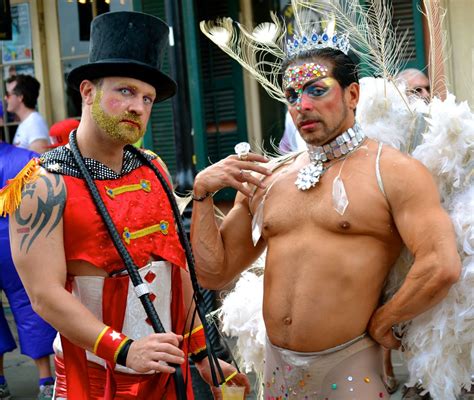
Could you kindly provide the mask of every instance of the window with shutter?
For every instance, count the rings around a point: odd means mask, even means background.
[[[205,127],[208,153],[207,157],[211,163],[215,162],[233,153],[235,144],[247,139],[243,89],[242,70],[233,60],[204,36],[199,34],[199,43],[205,122]],[[198,0],[196,9],[198,20],[214,20],[219,17],[229,16],[235,20],[238,12],[236,1],[206,0],[206,7],[201,7]]]
[[[163,102],[155,105],[154,104],[150,120],[152,144],[151,149],[159,155],[167,165],[172,177],[176,171],[176,158],[173,120],[172,103],[170,99]],[[141,11],[145,13],[153,15],[166,21],[164,1],[160,0],[143,0],[141,6]],[[168,73],[170,69],[168,52],[165,52],[162,68],[163,72]]]
[[[426,67],[423,30],[423,17],[420,11],[422,0],[385,0],[387,5],[391,6],[392,16],[392,25],[396,30],[399,41],[407,31],[406,41],[407,45],[402,54],[399,65],[400,69],[411,68],[416,68],[422,70]],[[361,59],[361,76],[372,76],[373,72],[370,65]],[[372,0],[359,0],[361,4],[369,5]]]
[[[422,70],[426,67],[423,34],[423,28],[422,15],[420,11],[421,4],[420,0],[392,0],[393,13],[392,11],[393,26],[397,27],[398,37],[407,31],[408,32],[407,39],[408,44],[402,55],[403,63],[406,64],[404,68],[416,68]]]

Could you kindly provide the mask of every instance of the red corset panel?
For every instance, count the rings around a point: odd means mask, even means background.
[[[172,211],[166,194],[154,172],[148,166],[141,166],[119,179],[103,180],[95,180],[100,194],[125,245],[138,268],[146,265],[152,258],[166,260],[181,267],[185,267],[185,255],[179,240]],[[64,241],[67,261],[76,260],[84,260],[110,273],[122,270],[124,265],[94,204],[84,180],[69,176],[63,176],[67,189],[67,199],[63,216],[64,226]],[[164,174],[159,162],[153,161]]]

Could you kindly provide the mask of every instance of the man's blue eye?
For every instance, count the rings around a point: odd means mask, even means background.
[[[131,93],[130,89],[125,88],[121,88],[123,89],[120,89],[121,93],[127,95]]]

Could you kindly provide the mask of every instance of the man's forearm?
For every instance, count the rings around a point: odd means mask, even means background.
[[[196,271],[198,275],[200,284],[205,287],[213,288],[219,285],[220,278],[215,278],[222,274],[225,261],[225,255],[223,242],[217,225],[212,198],[207,198],[201,202],[195,201],[193,205],[191,232],[191,239],[194,256],[196,264]]]
[[[423,262],[424,266],[420,266],[416,261],[405,281],[393,298],[377,311],[379,321],[389,326],[408,321],[423,313],[440,302],[447,294],[450,288],[458,279],[460,267],[456,262],[451,261],[453,265],[449,266],[438,264]]]
[[[268,161],[265,157],[250,152],[244,160],[234,155],[229,156],[205,169],[196,176],[193,189],[194,199],[191,232],[191,239],[196,262],[196,269],[201,285],[211,289],[216,289],[220,288],[233,279],[247,265],[258,256],[259,249],[255,249],[251,240],[251,220],[248,205],[243,205],[247,198],[252,196],[254,192],[253,185],[264,189],[265,185],[255,174],[271,175],[271,171],[260,164]],[[223,222],[221,228],[217,225],[212,197],[208,193],[214,193],[226,187],[234,188],[238,192],[234,206]]]
[[[46,288],[43,290],[31,290],[28,292],[32,300],[32,304],[36,312],[62,334],[72,342],[85,349],[92,351],[98,335],[104,327],[104,324],[95,317],[89,310],[67,291],[63,288]]]

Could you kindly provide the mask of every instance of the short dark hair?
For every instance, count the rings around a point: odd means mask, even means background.
[[[332,75],[343,89],[347,87],[352,83],[359,83],[359,77],[358,66],[350,57],[339,50],[327,47],[327,48],[309,50],[299,53],[296,57],[284,59],[282,66],[282,72],[283,74],[290,65],[296,62],[308,61],[316,59],[323,60],[331,64],[332,70]]]
[[[16,82],[16,86],[13,90],[13,93],[19,96],[23,96],[23,102],[26,107],[33,109],[36,107],[38,97],[39,97],[40,86],[41,86],[37,79],[29,75],[20,74],[9,77],[6,82],[9,83]]]

